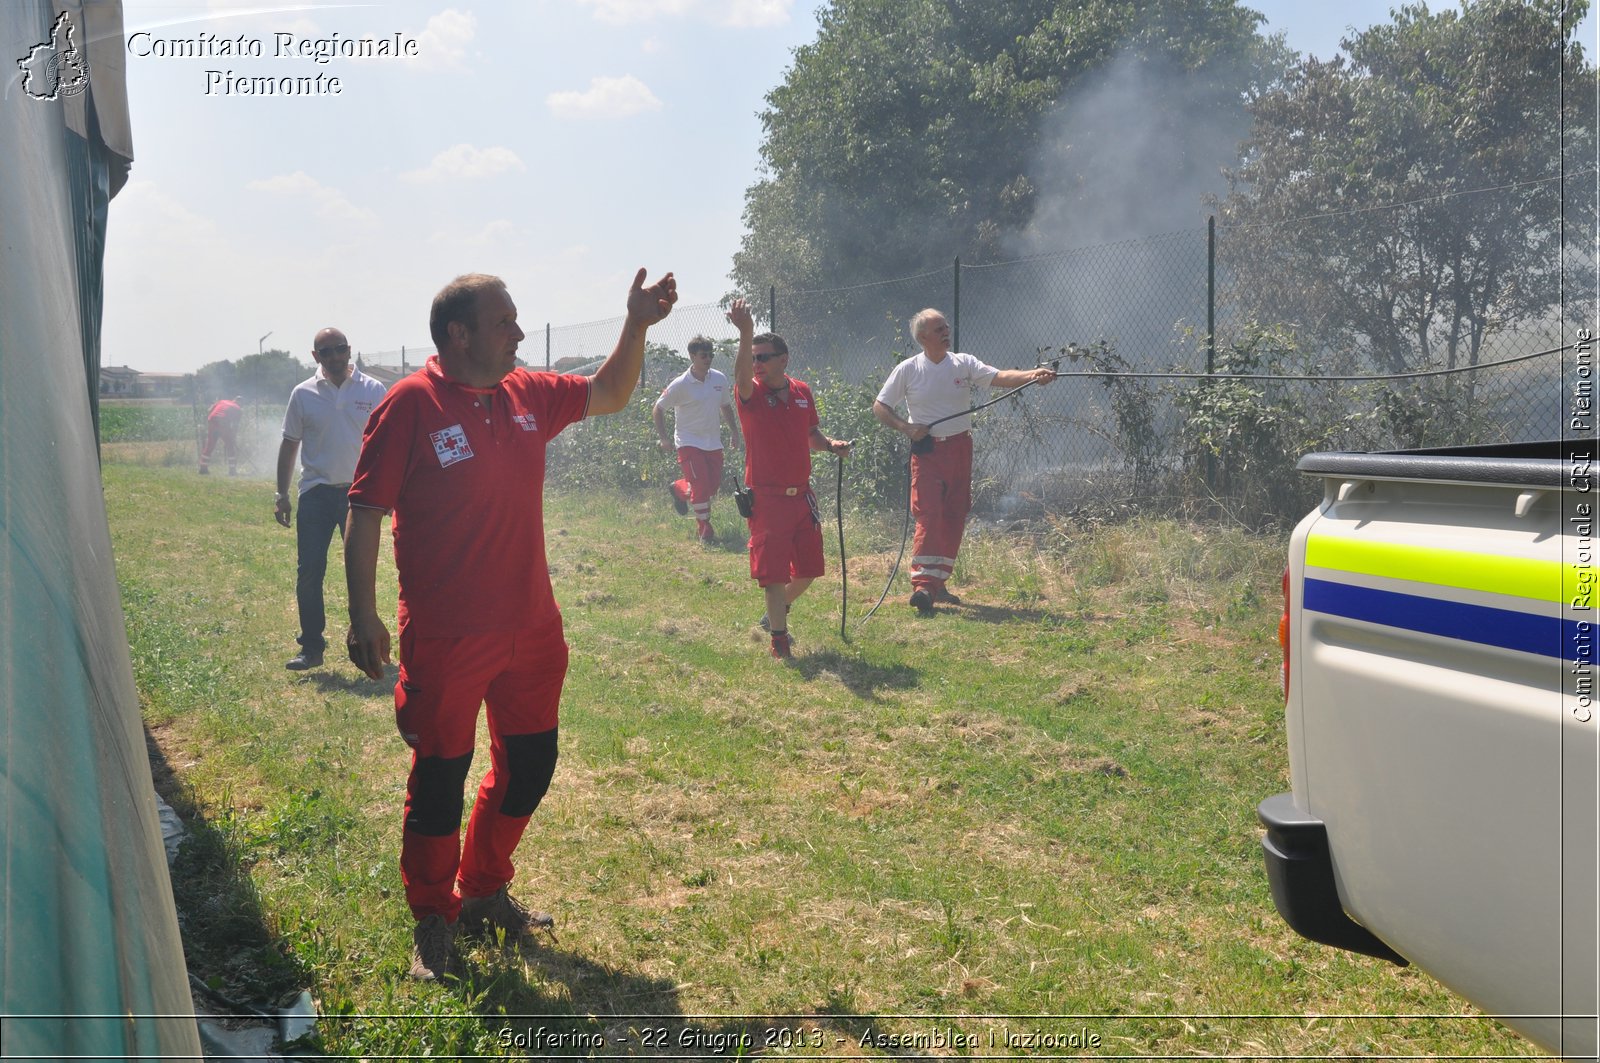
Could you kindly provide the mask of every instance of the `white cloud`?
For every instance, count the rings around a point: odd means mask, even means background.
[[[583,6],[592,7],[596,18],[601,21],[618,25],[636,22],[650,21],[660,16],[681,16],[692,8],[696,0],[578,0]]]
[[[355,205],[336,189],[324,186],[301,170],[294,173],[250,181],[246,186],[249,190],[284,196],[309,198],[316,203],[318,216],[328,220],[375,224],[378,218],[372,211]]]
[[[450,8],[429,19],[423,31],[417,37],[419,54],[414,61],[422,69],[437,70],[454,68],[461,65],[466,55],[467,46],[474,40],[476,33],[476,17],[469,12],[463,12]]]
[[[217,239],[218,230],[214,220],[197,214],[149,180],[130,180],[116,199],[116,224],[117,240],[110,243],[137,243],[158,239],[179,244],[209,243]]]
[[[401,180],[413,183],[430,183],[447,180],[468,180],[492,176],[509,171],[526,171],[525,165],[511,149],[497,146],[483,149],[462,142],[437,154],[426,168],[401,173]]]
[[[794,0],[577,0],[581,5],[592,8],[596,20],[617,25],[653,21],[660,18],[690,17],[734,28],[755,28],[784,25],[789,22]]]
[[[468,249],[502,245],[512,240],[517,231],[517,226],[511,220],[502,218],[489,222],[475,231],[465,232],[454,230],[440,230],[431,234],[430,241],[435,244]]]
[[[645,84],[630,74],[620,78],[600,77],[592,78],[587,92],[568,91],[552,93],[546,97],[547,106],[556,117],[570,119],[615,119],[662,109],[662,103]]]
[[[720,13],[719,21],[723,25],[736,28],[761,28],[788,25],[794,0],[724,0],[717,6]]]

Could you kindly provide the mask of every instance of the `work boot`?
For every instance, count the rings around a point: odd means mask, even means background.
[[[413,932],[413,947],[411,957],[410,977],[420,981],[436,981],[455,974],[454,967],[455,956],[454,945],[459,923],[447,923],[442,915],[433,914],[417,922]]]
[[[670,482],[668,488],[674,509],[678,515],[685,517],[688,513],[688,499],[679,486],[680,482]]]
[[[935,603],[954,605],[961,605],[961,598],[951,592],[941,583],[931,590],[931,599]]]
[[[715,542],[715,536],[713,528],[708,521],[702,519],[698,521],[697,534],[699,541],[704,544],[709,544]]]
[[[460,918],[464,933],[470,937],[491,936],[496,928],[505,931],[507,941],[511,942],[540,930],[553,931],[554,919],[548,914],[531,910],[509,895],[509,884],[494,893],[484,897],[463,897]]]
[[[934,611],[931,595],[925,590],[918,587],[910,596],[909,603],[913,608],[917,609],[920,615],[927,616],[933,615]]]

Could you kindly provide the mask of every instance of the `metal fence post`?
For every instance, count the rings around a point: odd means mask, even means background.
[[[775,285],[769,287],[769,318],[768,331],[776,332],[775,288]]]
[[[1215,216],[1211,214],[1208,218],[1207,231],[1207,320],[1206,343],[1206,372],[1208,377],[1215,373],[1215,351],[1216,347],[1215,324]],[[1205,477],[1208,488],[1214,489],[1216,484],[1215,456],[1208,450],[1206,458],[1206,468]],[[1209,386],[1209,379],[1203,386]]]
[[[551,367],[551,325],[547,322],[545,333],[545,347],[546,363],[545,367],[548,372]]]
[[[953,277],[953,298],[951,350],[960,351],[960,259],[958,255],[954,260]]]

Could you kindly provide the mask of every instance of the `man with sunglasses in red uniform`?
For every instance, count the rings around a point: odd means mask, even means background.
[[[558,706],[569,655],[546,561],[542,507],[547,445],[564,428],[588,416],[624,410],[639,378],[647,328],[666,317],[678,296],[671,272],[647,288],[640,268],[628,293],[626,318],[616,347],[592,377],[534,372],[516,366],[517,344],[524,338],[513,302],[500,278],[479,274],[460,276],[436,295],[429,327],[438,352],[422,369],[396,383],[368,421],[352,487],[346,557],[351,625],[347,640],[350,658],[369,678],[380,679],[390,656],[390,633],[377,612],[375,577],[382,518],[390,510],[399,588],[399,677],[395,689],[396,723],[411,752],[400,863],[406,898],[415,920],[411,977],[431,981],[453,972],[457,931],[521,938],[554,922],[509,896],[513,851],[552,778],[557,756]],[[486,705],[492,757],[462,837],[463,789],[473,756],[479,705]]]
[[[812,450],[847,455],[851,442],[831,439],[821,432],[814,400],[808,385],[787,375],[788,349],[783,338],[770,332],[753,336],[753,319],[744,299],[735,299],[727,315],[740,337],[734,368],[739,418],[745,441],[747,486],[753,494],[753,512],[749,515],[751,575],[763,589],[772,655],[783,660],[792,656],[787,619],[789,607],[824,570],[820,516],[810,482]]]

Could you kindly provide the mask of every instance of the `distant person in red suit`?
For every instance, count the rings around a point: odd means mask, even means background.
[[[199,474],[208,475],[210,456],[218,440],[222,441],[228,464],[229,476],[237,475],[237,446],[238,430],[242,417],[242,395],[229,399],[221,399],[212,406],[207,417],[207,438],[199,459]]]

